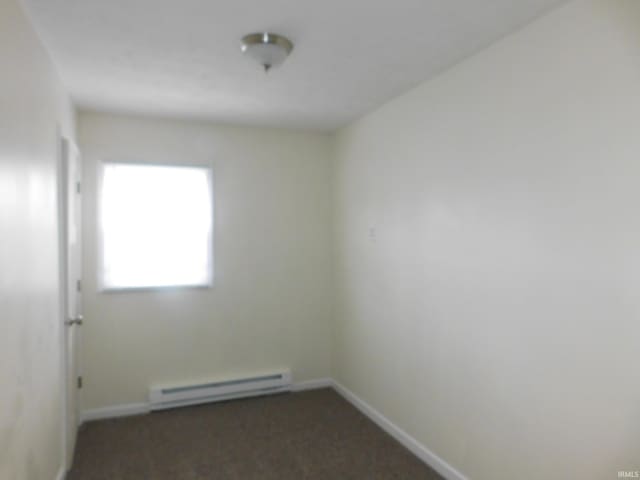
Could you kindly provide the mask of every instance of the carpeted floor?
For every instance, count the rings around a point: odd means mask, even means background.
[[[177,409],[140,416],[87,423],[80,429],[73,469],[67,480],[366,480],[442,480],[439,476],[332,390],[325,389],[293,394],[286,394]]]

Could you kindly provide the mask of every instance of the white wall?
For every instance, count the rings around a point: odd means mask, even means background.
[[[56,190],[58,131],[70,137],[74,136],[74,114],[49,58],[16,0],[2,0],[0,6],[0,200],[0,478],[20,480],[49,480],[54,478],[63,464],[62,407],[61,337],[59,311],[57,200]]]
[[[84,163],[84,282],[85,322],[82,360],[85,380],[84,409],[146,401],[148,385],[203,379],[291,366],[296,382],[329,376],[330,366],[331,293],[330,288],[330,140],[329,136],[272,130],[216,126],[204,123],[139,118],[82,112],[79,118],[80,145]],[[101,293],[96,289],[96,165],[105,160],[206,165],[213,165],[215,189],[215,282],[214,288],[148,292]]]
[[[344,130],[338,135],[336,169],[337,308],[334,375],[339,381],[472,479],[617,479],[617,470],[640,470],[640,185],[640,2],[633,0],[591,0],[572,2],[422,86],[398,98]]]

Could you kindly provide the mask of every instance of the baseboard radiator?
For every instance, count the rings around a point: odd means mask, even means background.
[[[198,383],[164,386],[150,387],[149,398],[151,410],[161,410],[183,406],[193,405],[233,399],[291,391],[291,373],[288,369],[272,372]]]

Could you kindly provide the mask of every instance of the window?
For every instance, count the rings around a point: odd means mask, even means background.
[[[207,168],[105,163],[102,170],[102,183],[100,203],[101,265],[101,286],[105,289],[122,289],[212,285],[212,227],[213,223],[211,170]]]

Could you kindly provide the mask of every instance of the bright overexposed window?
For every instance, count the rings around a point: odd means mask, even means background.
[[[119,289],[185,286],[206,286],[212,283],[212,251],[213,201],[211,171],[207,168],[147,165],[116,163],[104,163],[102,169],[100,207],[101,263],[101,286],[105,289]]]

